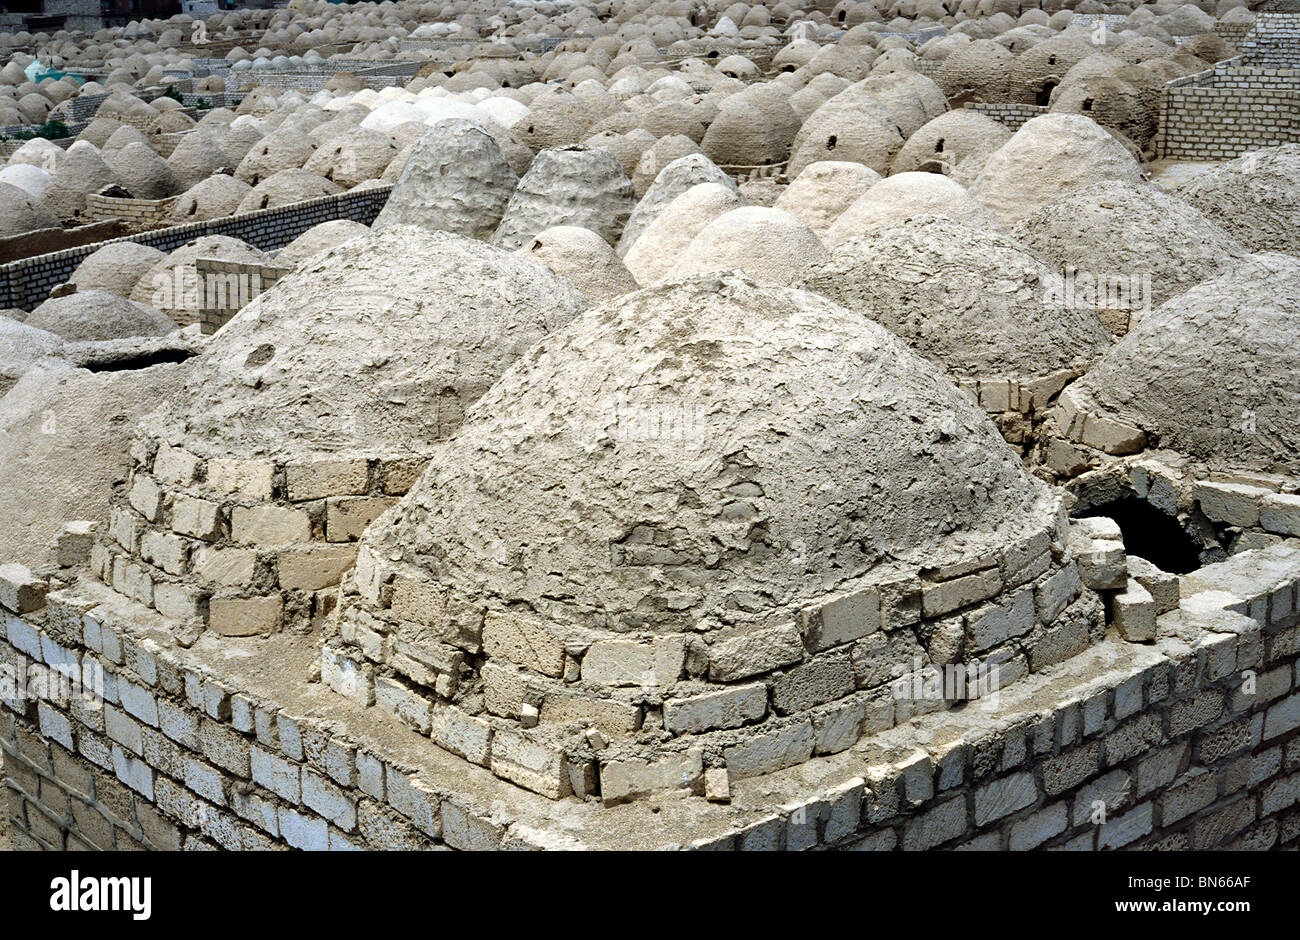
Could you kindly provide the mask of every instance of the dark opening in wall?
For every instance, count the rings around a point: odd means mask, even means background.
[[[146,353],[115,358],[88,361],[82,366],[88,371],[95,373],[125,371],[148,368],[157,365],[183,362],[195,355],[194,351],[179,349],[165,349]]]
[[[1186,574],[1200,567],[1202,547],[1194,537],[1188,533],[1176,519],[1146,501],[1135,496],[1129,496],[1091,507],[1080,516],[1087,517],[1105,516],[1113,520],[1119,525],[1127,554],[1140,556],[1166,572],[1178,574]]]
[[[1049,79],[1041,85],[1035,97],[1035,104],[1039,106],[1048,106],[1051,102],[1051,95],[1058,83],[1056,80]]]

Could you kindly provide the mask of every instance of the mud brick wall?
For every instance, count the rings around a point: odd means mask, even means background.
[[[232,92],[245,91],[256,86],[293,89],[306,93],[313,93],[325,87],[338,71],[352,71],[364,87],[377,90],[396,85],[404,85],[412,79],[423,63],[385,64],[374,62],[342,62],[321,63],[311,69],[231,71],[227,77],[227,89]]]
[[[664,801],[640,820],[622,806],[618,826],[601,825],[603,807],[590,801],[553,803],[489,778],[404,729],[364,723],[375,712],[338,697],[328,707],[289,678],[304,661],[287,645],[261,651],[275,664],[273,684],[221,672],[231,661],[163,643],[157,623],[81,584],[43,596],[0,577],[0,663],[10,668],[36,662],[78,669],[97,664],[108,672],[103,707],[3,695],[0,718],[6,812],[16,848],[304,849],[425,848],[971,849],[1259,849],[1300,846],[1300,691],[1297,687],[1299,542],[1291,541],[1208,567],[1182,579],[1182,606],[1161,617],[1161,640],[1147,646],[1110,641],[959,711],[929,714],[880,734],[847,752],[733,785],[730,807],[692,799]],[[308,647],[309,637],[278,639]]]
[[[984,114],[1014,131],[1018,130],[1025,122],[1040,115],[1048,113],[1050,107],[1028,104],[1012,103],[969,102],[965,106]]]
[[[211,108],[227,107],[232,109],[238,106],[243,96],[237,93],[227,92],[200,92],[183,95],[185,106],[197,108],[201,102],[207,101]]]
[[[369,189],[321,197],[290,205],[209,221],[184,224],[111,240],[132,241],[169,251],[205,235],[225,235],[241,239],[260,249],[269,251],[283,247],[311,227],[326,221],[348,219],[370,225],[385,204],[392,189],[390,184]],[[53,288],[66,281],[81,261],[109,242],[100,242],[25,259],[0,266],[0,306],[30,310],[43,301]]]
[[[106,93],[90,95],[82,95],[68,100],[59,110],[64,111],[73,121],[82,122],[88,122],[92,119],[102,103],[110,96]]]
[[[1300,140],[1300,73],[1293,69],[1237,65],[1235,60],[1228,60],[1211,70],[1173,82],[1166,89],[1161,111],[1157,150],[1160,156],[1196,160],[1218,160],[1235,158],[1246,151]]]
[[[1300,68],[1300,13],[1259,13],[1253,26],[1239,46],[1248,64],[1261,67],[1293,69]]]
[[[1252,24],[1238,23],[1217,23],[1215,27],[1215,33],[1226,42],[1235,47],[1240,48],[1248,33],[1251,28]]]
[[[110,197],[94,193],[86,196],[86,207],[83,213],[84,218],[89,221],[102,221],[115,218],[124,221],[131,229],[140,231],[154,227],[167,220],[177,197],[171,197],[155,200]]]

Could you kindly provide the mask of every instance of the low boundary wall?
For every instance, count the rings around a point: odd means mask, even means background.
[[[111,241],[131,241],[170,251],[195,239],[209,235],[224,235],[241,239],[262,250],[273,250],[284,246],[310,228],[323,222],[344,219],[370,224],[384,206],[392,189],[391,184],[355,192],[331,195],[294,204],[220,219],[174,226],[28,258],[0,266],[0,308],[31,309],[46,299],[53,288],[66,281],[82,260]]]
[[[313,648],[311,638],[282,634],[268,640],[233,639],[219,649],[177,647],[155,616],[85,581],[46,595],[43,585],[0,579],[0,663],[13,674],[31,675],[34,666],[77,674],[104,670],[102,702],[5,693],[0,711],[6,804],[12,840],[19,849],[676,849],[1157,849],[1170,850],[1295,848],[1300,842],[1300,693],[1295,685],[1300,638],[1296,609],[1300,545],[1293,541],[1234,557],[1181,578],[1182,605],[1160,618],[1160,640],[1147,645],[1111,640],[965,708],[921,716],[845,750],[781,772],[733,782],[728,805],[687,797],[608,809],[593,801],[552,802],[492,776],[409,729],[305,679]]]

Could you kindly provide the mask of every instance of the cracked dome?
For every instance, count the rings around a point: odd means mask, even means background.
[[[740,274],[704,275],[636,292],[589,311],[523,355],[475,406],[404,501],[372,523],[363,538],[372,554],[418,566],[450,596],[487,607],[524,606],[545,617],[587,627],[671,631],[789,619],[801,605],[879,566],[898,561],[922,564],[1005,544],[1051,518],[1053,498],[1026,472],[985,415],[941,374],[883,328],[807,291],[757,285]]]
[[[292,456],[312,453],[396,455],[426,452],[430,444],[456,428],[466,407],[484,392],[515,357],[587,306],[587,300],[572,284],[530,260],[461,236],[406,226],[396,226],[345,242],[315,256],[243,308],[192,363],[185,390],[145,422],[145,430],[206,457],[233,454]]]
[[[1201,283],[1151,312],[1069,390],[1086,413],[1115,419],[1145,432],[1149,446],[1172,450],[1212,465],[1295,473],[1300,470],[1300,397],[1294,376],[1300,371],[1300,349],[1294,339],[1300,320],[1300,262],[1286,254],[1264,253],[1248,256],[1233,273]]]

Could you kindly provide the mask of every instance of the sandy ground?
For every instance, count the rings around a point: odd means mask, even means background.
[[[1171,159],[1164,159],[1151,162],[1145,168],[1150,176],[1152,182],[1166,190],[1171,190],[1216,165],[1216,162],[1196,162]]]
[[[8,851],[12,850],[8,836],[8,823],[6,814],[0,812],[0,851]]]

